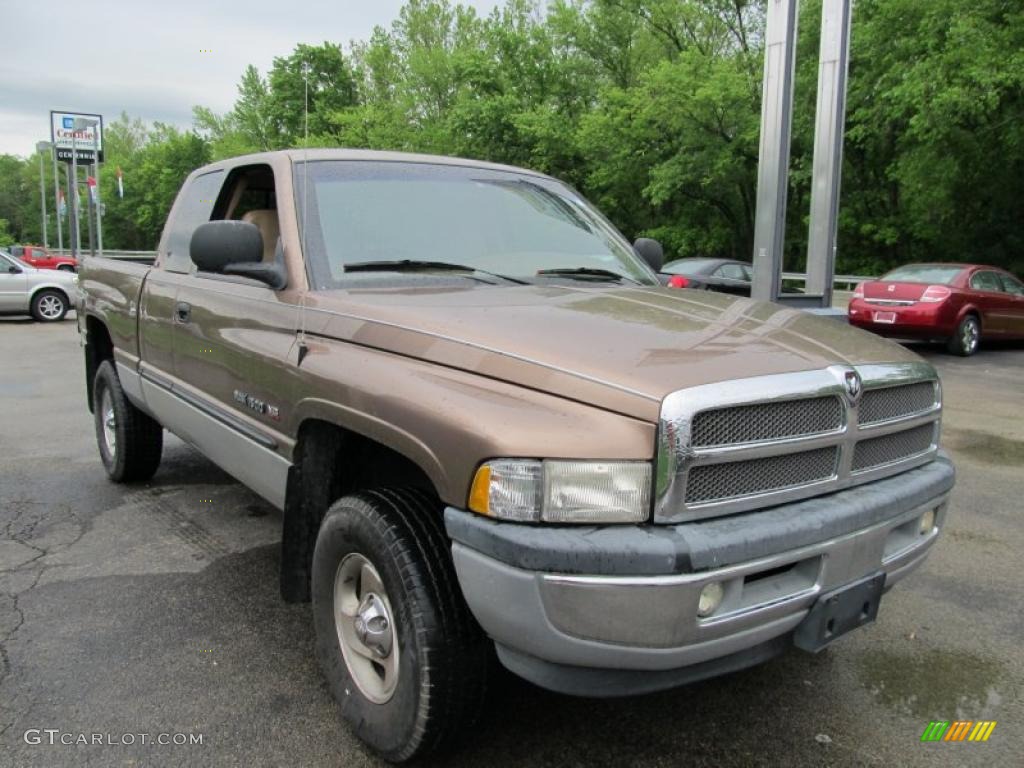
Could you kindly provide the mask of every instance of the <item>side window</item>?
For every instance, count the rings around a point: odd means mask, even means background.
[[[982,291],[999,292],[1003,290],[997,274],[990,271],[981,271],[974,274],[970,280],[970,285],[973,289]]]
[[[1020,296],[1024,296],[1024,284],[1015,278],[1007,274],[1000,273],[999,275],[1004,291],[1012,295]]]
[[[728,279],[742,281],[746,280],[746,276],[742,265],[736,264],[724,264],[715,271],[715,276],[723,277]]]
[[[196,228],[209,220],[223,180],[224,172],[220,170],[197,176],[182,191],[173,211],[167,238],[165,255],[163,266],[166,271],[188,273],[192,271],[192,262],[189,255],[191,237]]]
[[[235,168],[229,173],[212,214],[212,218],[238,220],[254,224],[260,231],[264,247],[263,262],[271,262],[275,259],[276,247],[280,237],[280,229],[277,208],[275,179],[272,168],[268,165],[254,165]]]
[[[32,254],[34,258],[44,259],[46,258],[46,254],[44,250],[36,248],[32,248]]]

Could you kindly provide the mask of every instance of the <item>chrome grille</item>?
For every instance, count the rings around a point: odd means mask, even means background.
[[[696,447],[732,445],[826,433],[840,429],[843,422],[843,407],[839,397],[832,396],[712,409],[697,414],[693,421],[691,444]]]
[[[935,435],[935,424],[930,423],[911,429],[860,441],[855,448],[852,470],[856,472],[884,465],[923,453],[932,446]]]
[[[690,470],[687,485],[686,500],[690,505],[762,493],[822,481],[835,475],[839,450],[837,446],[814,450],[735,462],[697,466]]]
[[[941,411],[936,371],[924,361],[891,364],[870,364],[852,368],[841,365],[813,371],[768,375],[692,387],[672,393],[663,401],[659,426],[654,521],[672,523],[742,512],[829,493],[901,472],[934,459]],[[847,391],[851,372],[859,374],[864,391],[858,403]]]
[[[928,381],[905,385],[869,390],[864,392],[859,408],[859,421],[860,425],[876,423],[927,411],[936,404],[936,387],[934,382]]]

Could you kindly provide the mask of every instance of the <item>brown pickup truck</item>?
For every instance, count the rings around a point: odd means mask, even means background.
[[[662,250],[654,240],[627,241],[571,187],[532,171],[459,159],[340,150],[256,154],[210,165],[191,173],[173,206],[153,267],[90,257],[82,266],[79,323],[85,346],[86,382],[102,462],[116,483],[148,479],[158,470],[165,427],[282,510],[281,588],[285,600],[312,600],[320,664],[346,719],[358,735],[387,759],[401,761],[451,743],[479,714],[494,650],[503,666],[547,689],[588,696],[617,696],[657,690],[756,664],[794,646],[813,651],[875,618],[883,592],[921,563],[944,525],[955,470],[938,448],[942,391],[933,367],[894,343],[805,311],[713,293],[661,288],[656,277]]]

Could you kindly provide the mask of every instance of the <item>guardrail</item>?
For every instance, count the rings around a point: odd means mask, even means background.
[[[156,257],[156,251],[111,250],[104,249],[102,256],[106,258],[110,258],[140,261],[148,261],[152,262]],[[67,256],[71,255],[70,250],[50,249],[51,253]],[[84,250],[80,252],[80,256],[86,256],[90,255],[88,251]]]
[[[851,291],[858,283],[877,279],[876,277],[870,276],[835,275],[833,278],[833,289],[841,287]],[[785,281],[790,281],[800,283],[806,283],[807,275],[803,273],[783,273],[782,278]]]

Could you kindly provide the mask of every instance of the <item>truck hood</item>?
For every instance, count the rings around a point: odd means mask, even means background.
[[[917,361],[917,356],[900,346],[834,319],[817,317],[798,309],[717,293],[647,287],[555,285],[387,288],[317,292],[307,295],[306,331],[312,334],[366,346],[484,375],[646,420],[657,420],[663,397],[682,388],[753,376],[819,369],[835,364]]]

